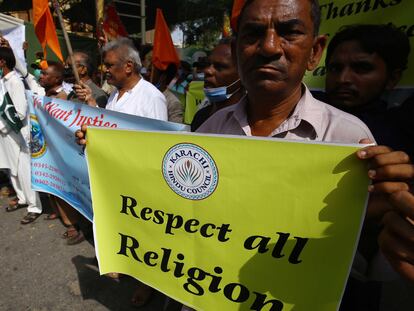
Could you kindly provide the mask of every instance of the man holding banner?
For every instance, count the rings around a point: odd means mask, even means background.
[[[260,136],[269,136],[282,138],[326,141],[346,143],[355,143],[364,138],[374,139],[367,127],[356,118],[350,115],[314,99],[305,85],[301,82],[306,70],[312,70],[318,65],[326,43],[326,37],[318,35],[320,13],[317,1],[293,1],[294,5],[282,4],[281,1],[257,0],[253,1],[235,1],[243,3],[237,16],[233,16],[233,28],[237,33],[235,54],[238,64],[240,78],[248,93],[238,104],[224,109],[215,114],[199,128],[198,132]]]
[[[368,128],[358,119],[314,99],[302,81],[305,71],[316,69],[326,43],[326,37],[318,35],[320,16],[318,1],[292,1],[288,3],[277,0],[263,0],[243,1],[235,1],[233,12],[232,26],[237,34],[237,40],[235,53],[238,63],[240,77],[249,95],[237,104],[224,109],[216,113],[199,128],[197,132],[254,136],[260,136],[347,143],[357,143],[365,138],[375,141]],[[372,173],[371,178],[378,183],[371,186],[371,192],[380,191],[389,192],[406,189],[406,185],[402,183],[391,190],[390,184],[381,183],[381,178]],[[358,153],[366,159],[381,157],[383,153],[391,151],[386,147],[372,147],[368,157],[366,153]],[[408,157],[401,157],[394,154],[395,158],[388,156],[391,165],[397,159],[403,163],[409,162]],[[368,294],[363,290],[362,296]]]
[[[138,116],[166,121],[168,120],[167,103],[164,95],[154,86],[142,78],[140,74],[140,70],[142,66],[139,54],[135,49],[129,39],[121,38],[106,44],[103,48],[104,58],[104,62],[106,69],[106,75],[108,83],[113,85],[117,88],[109,97],[106,109]],[[133,305],[140,306],[147,302],[153,290],[144,284],[140,284],[133,297]],[[92,106],[97,105],[90,88],[85,85],[80,86],[75,86],[75,90],[79,99],[86,102]]]
[[[303,1],[297,0],[286,2],[279,0],[252,0],[248,1],[236,1],[233,17],[233,28],[237,33],[236,54],[241,80],[249,94],[234,106],[228,107],[216,113],[200,127],[199,132],[209,133],[286,138],[290,139],[345,143],[369,143],[363,138],[373,139],[369,130],[360,120],[314,99],[302,81],[305,71],[314,69],[320,60],[326,41],[325,37],[318,35],[320,16],[318,1]],[[368,189],[372,192],[392,192],[407,189],[406,183],[388,183],[383,181],[406,178],[401,172],[384,172],[382,167],[391,164],[408,164],[410,159],[403,153],[392,153],[388,147],[377,146],[364,149],[358,153],[359,159],[372,160],[372,166],[368,176],[376,183]],[[76,135],[81,143],[85,143],[84,133],[78,131]],[[133,203],[124,205],[132,210],[137,204],[129,198]],[[131,249],[138,248],[138,241],[135,246],[126,246]],[[151,209],[145,207],[145,213]],[[273,275],[271,282],[277,277]],[[373,209],[378,207],[372,204]],[[215,272],[221,273],[221,269]]]
[[[103,49],[106,72],[107,82],[115,86],[116,90],[110,95],[106,109],[159,120],[167,121],[168,117],[166,101],[164,95],[154,86],[142,78],[140,74],[140,70],[142,66],[138,51],[133,46],[131,41],[125,38],[121,38],[113,41],[106,44]],[[92,95],[91,89],[85,85],[83,86],[76,86],[75,90],[79,99],[86,102],[92,106],[98,105]]]

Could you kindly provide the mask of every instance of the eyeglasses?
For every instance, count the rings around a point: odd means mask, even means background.
[[[104,66],[107,68],[105,69],[109,69],[115,66],[118,66],[122,64],[122,62],[119,62],[115,63],[104,63]]]

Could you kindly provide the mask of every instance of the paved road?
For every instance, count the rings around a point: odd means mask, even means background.
[[[65,229],[59,220],[51,221],[45,221],[43,215],[30,225],[21,225],[20,220],[27,211],[23,209],[8,213],[4,209],[0,209],[0,311],[12,310],[51,311],[80,310],[84,311],[125,310],[136,310],[149,311],[162,310],[166,298],[158,292],[146,307],[136,309],[129,304],[137,281],[125,276],[118,281],[99,275],[95,259],[94,249],[91,243],[86,241],[74,246],[67,246],[61,236]],[[168,309],[176,311],[177,306]]]

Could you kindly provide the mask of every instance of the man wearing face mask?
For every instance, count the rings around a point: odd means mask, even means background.
[[[232,38],[223,38],[217,45],[212,52],[209,58],[209,65],[204,69],[205,79],[204,77],[205,85],[204,92],[210,104],[197,112],[191,124],[191,130],[196,131],[209,117],[222,108],[232,105],[240,101],[245,93],[244,89],[241,84],[238,73],[237,67],[232,58],[231,49]]]

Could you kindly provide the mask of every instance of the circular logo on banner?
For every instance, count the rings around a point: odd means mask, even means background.
[[[31,140],[30,144],[31,154],[32,158],[38,158],[42,156],[46,151],[46,142],[43,135],[41,128],[35,115],[31,115],[30,117],[31,131]]]
[[[216,165],[214,161],[208,152],[195,144],[185,143],[175,145],[169,149],[164,157],[162,170],[165,181],[174,192],[184,198],[191,200],[201,200],[210,196],[216,189],[218,182],[218,173]]]

